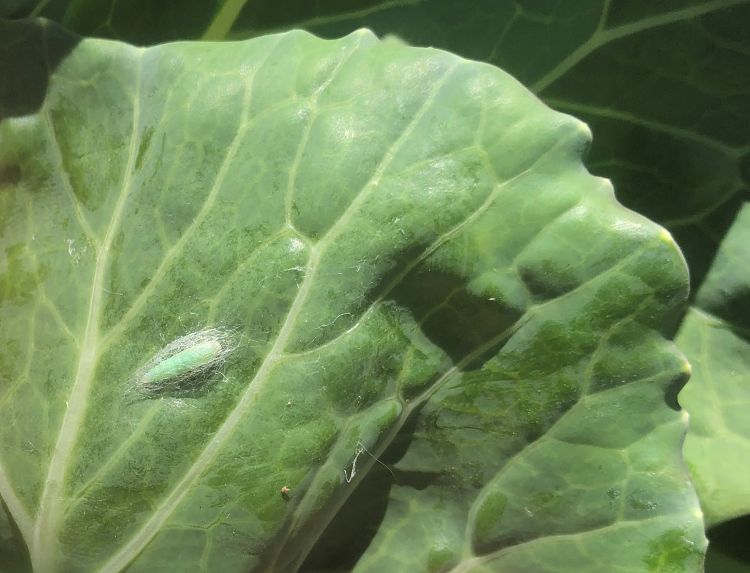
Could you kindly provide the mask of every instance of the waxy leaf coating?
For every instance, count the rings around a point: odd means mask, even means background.
[[[702,519],[678,451],[686,422],[671,397],[686,377],[686,362],[662,334],[687,297],[687,272],[669,233],[615,203],[610,182],[590,176],[580,161],[591,139],[585,124],[549,109],[501,70],[436,50],[411,48],[361,31],[332,42],[299,31],[225,44],[180,43],[140,49],[116,42],[77,39],[49,24],[3,24],[0,76],[13,80],[0,88],[0,285],[0,441],[1,549],[15,570],[60,571],[295,571],[333,518],[345,515],[352,494],[389,445],[403,444],[382,525],[356,566],[369,571],[599,571],[615,562],[621,571],[699,570],[703,549]],[[170,342],[205,328],[230,328],[239,340],[218,381],[195,396],[165,395],[134,401],[126,396],[135,372]],[[356,533],[368,515],[354,512],[347,528]]]

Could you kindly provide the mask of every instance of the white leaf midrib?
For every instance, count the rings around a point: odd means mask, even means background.
[[[143,51],[135,51],[137,62],[133,103],[132,128],[122,187],[114,207],[104,239],[97,249],[95,266],[87,314],[85,331],[81,347],[81,352],[58,436],[47,471],[29,550],[34,570],[42,573],[55,570],[57,540],[56,536],[63,505],[63,489],[66,471],[84,419],[90,386],[94,376],[98,355],[100,322],[104,301],[104,284],[110,261],[111,248],[121,223],[128,197],[132,189],[134,168],[140,141],[140,105],[143,56]]]

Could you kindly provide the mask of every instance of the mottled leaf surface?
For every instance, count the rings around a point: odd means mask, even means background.
[[[591,176],[580,163],[591,136],[584,124],[549,109],[504,72],[439,51],[407,47],[361,32],[330,42],[297,31],[234,44],[175,43],[146,49],[100,40],[77,40],[55,26],[4,25],[1,73],[15,82],[0,92],[1,258],[0,437],[1,548],[23,568],[25,546],[38,571],[294,571],[388,445],[403,448],[383,522],[356,565],[359,570],[460,571],[601,571],[605,562],[625,571],[699,571],[704,546],[701,512],[677,454],[685,422],[672,397],[687,373],[684,359],[662,335],[687,296],[687,272],[671,235],[615,202],[610,182]],[[240,339],[217,378],[207,379],[199,391],[133,400],[128,394],[135,372],[170,341],[210,326],[230,330]]]

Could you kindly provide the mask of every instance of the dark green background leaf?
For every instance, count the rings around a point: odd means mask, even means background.
[[[750,533],[750,517],[744,517],[725,522],[712,528],[709,534],[710,543],[706,558],[706,571],[722,573],[750,573],[750,548],[746,542]]]

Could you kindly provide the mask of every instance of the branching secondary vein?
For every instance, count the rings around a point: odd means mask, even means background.
[[[71,453],[77,441],[79,431],[83,421],[90,386],[94,375],[99,349],[99,325],[104,299],[104,284],[110,261],[110,251],[116,234],[119,229],[129,194],[132,189],[132,179],[139,142],[141,71],[143,52],[137,52],[139,56],[136,72],[136,87],[133,106],[132,129],[128,155],[123,178],[123,184],[115,205],[102,245],[97,250],[96,263],[88,307],[86,327],[76,374],[47,474],[31,541],[30,555],[35,570],[43,573],[55,570],[56,546],[56,534],[62,512],[62,495],[65,476]]]

